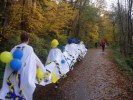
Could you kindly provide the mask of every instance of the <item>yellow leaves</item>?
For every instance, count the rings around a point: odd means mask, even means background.
[[[17,5],[12,5],[11,9],[9,13],[11,13],[11,19],[9,24],[11,28],[16,28],[19,24],[20,23],[21,23],[22,10],[22,6],[19,4],[15,4]]]
[[[112,29],[113,31],[112,26],[109,22],[105,28],[105,38],[109,41],[107,42],[112,42],[113,40],[113,33]]]
[[[112,42],[113,41],[113,28],[112,28],[112,25],[108,18],[107,18],[107,16],[105,17],[104,15],[103,17],[102,16],[99,23],[100,23],[100,26],[104,27],[104,30],[102,34],[104,34],[102,38],[106,39],[108,42]],[[107,14],[106,14],[107,15]]]
[[[91,42],[97,42],[99,39],[99,28],[98,24],[90,23],[92,22],[88,22],[86,23],[86,27],[88,31],[86,38],[87,36]]]
[[[27,23],[27,26],[29,26],[28,29],[33,31],[38,30],[36,31],[41,31],[42,27],[43,29],[43,25],[45,22],[45,18],[44,17],[39,10],[40,9],[35,8],[37,9],[34,9],[34,11],[30,10],[25,10],[25,12],[28,12],[24,14],[24,19]]]
[[[23,6],[19,3],[17,4],[12,5],[11,9],[11,13],[10,24],[9,23],[10,28],[15,30],[16,29],[22,29],[22,26],[21,26],[23,22],[25,28],[24,30],[29,32],[34,31],[41,31],[44,25],[45,21],[45,17],[43,15],[42,11],[38,8],[36,6],[36,8],[25,6]]]
[[[97,33],[93,32],[89,32],[89,35],[92,42],[97,42],[99,39],[99,34],[96,32]]]
[[[73,17],[73,12],[75,12],[71,9],[73,8],[69,6],[71,5],[62,2],[57,4],[58,3],[51,1],[53,2],[49,2],[48,6],[45,11],[46,11],[44,15],[45,19],[46,17],[46,22],[44,27],[46,26],[50,26],[48,27],[47,27],[49,32],[54,32],[56,34],[60,33],[60,29],[65,28],[63,27],[67,27],[67,23],[68,25],[71,19],[72,21]]]
[[[48,5],[48,1],[46,0],[42,0],[42,2],[46,5]]]
[[[72,20],[74,20],[75,14],[76,14],[74,10],[73,9],[70,4],[66,3],[65,3],[61,1],[57,3],[56,1],[40,0],[38,1],[36,1],[36,7],[30,6],[26,5],[28,4],[23,5],[22,2],[18,2],[14,4],[12,4],[11,11],[10,10],[11,15],[10,22],[9,26],[11,26],[7,29],[16,30],[20,30],[22,29],[28,32],[37,32],[45,34],[49,34],[53,33],[57,36],[61,33],[64,28],[68,29],[73,27],[69,27]]]

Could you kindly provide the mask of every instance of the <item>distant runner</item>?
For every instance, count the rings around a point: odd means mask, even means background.
[[[105,50],[106,41],[104,40],[102,40],[100,44],[102,48],[103,53]]]

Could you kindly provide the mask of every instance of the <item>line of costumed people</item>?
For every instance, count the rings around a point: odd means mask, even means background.
[[[67,45],[62,47],[62,51],[58,48],[57,47],[59,44],[58,40],[54,39],[51,43],[51,47],[52,47],[49,53],[45,66],[44,65],[36,55],[32,47],[28,45],[28,43],[26,42],[30,40],[27,37],[27,41],[22,41],[23,37],[27,34],[23,34],[22,33],[21,38],[22,43],[14,47],[11,51],[12,52],[5,51],[0,54],[0,60],[4,63],[6,63],[6,66],[4,74],[2,89],[0,91],[0,99],[5,100],[33,100],[33,94],[35,90],[37,84],[44,86],[51,83],[57,83],[59,79],[63,78],[71,69],[73,69],[75,63],[76,63],[78,59],[79,61],[83,59],[86,54],[87,50],[84,45],[83,41],[77,40],[79,41],[76,41],[72,38],[68,39],[68,43]]]

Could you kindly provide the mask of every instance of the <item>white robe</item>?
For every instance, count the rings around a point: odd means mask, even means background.
[[[83,54],[83,58],[84,58],[88,50],[86,48],[84,44],[80,44],[81,46],[81,47]]]
[[[77,59],[79,57],[80,53],[81,53],[79,49],[78,44],[74,44],[76,53]]]
[[[57,48],[54,48],[50,50],[49,55],[48,55],[48,58],[47,57],[46,66],[50,60],[50,62],[53,62],[56,61],[59,64],[60,70],[58,70],[57,66],[56,68],[54,68],[54,70],[56,69],[61,72],[61,74],[65,74],[69,72],[69,65],[67,63],[64,57],[63,54],[60,49]],[[62,60],[64,60],[65,61],[65,63],[61,63]],[[52,70],[52,68],[49,69],[49,70],[51,69]],[[56,74],[57,74],[57,71],[56,71]],[[59,74],[59,73],[58,73]],[[58,76],[59,76],[59,75]],[[59,78],[60,78],[60,77]]]
[[[70,69],[74,64],[73,61],[73,58],[68,54],[69,53],[64,50],[63,52],[63,56],[64,56],[69,66]]]
[[[79,60],[83,58],[83,54],[82,45],[81,44],[77,44],[77,47],[79,55]]]
[[[33,98],[33,94],[35,90],[36,87],[35,82],[37,82],[36,77],[36,70],[38,65],[43,71],[45,75],[46,71],[46,69],[45,68],[39,59],[34,52],[32,47],[24,43],[21,44],[16,46],[11,50],[11,53],[13,53],[16,48],[16,47],[20,46],[19,47],[25,46],[24,50],[23,51],[23,56],[21,60],[22,62],[22,66],[20,70],[17,72],[20,73],[21,77],[21,84],[24,97],[27,100],[32,100]],[[5,100],[5,95],[6,97],[7,92],[9,92],[9,88],[6,82],[6,80],[13,71],[6,66],[4,76],[2,88],[0,92],[0,99]],[[14,76],[12,81],[14,84],[15,93],[18,95],[19,95],[18,92],[18,85],[16,83],[15,78]]]
[[[75,60],[77,59],[78,55],[77,54],[77,50],[75,46],[75,44],[71,43],[73,44],[68,44],[65,46],[65,50],[71,55],[72,55]]]

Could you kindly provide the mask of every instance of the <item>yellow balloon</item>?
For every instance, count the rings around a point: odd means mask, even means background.
[[[44,76],[42,71],[38,66],[36,73],[36,77],[39,83],[40,82],[44,79]]]
[[[53,39],[55,40],[52,40],[51,45],[52,48],[56,48],[59,44],[58,40],[57,39]]]
[[[80,44],[84,44],[83,40],[82,42],[81,40]]]
[[[12,62],[10,61],[14,58],[13,57],[12,53],[8,52],[9,51],[5,51],[0,54],[0,59],[3,63],[7,63]]]

